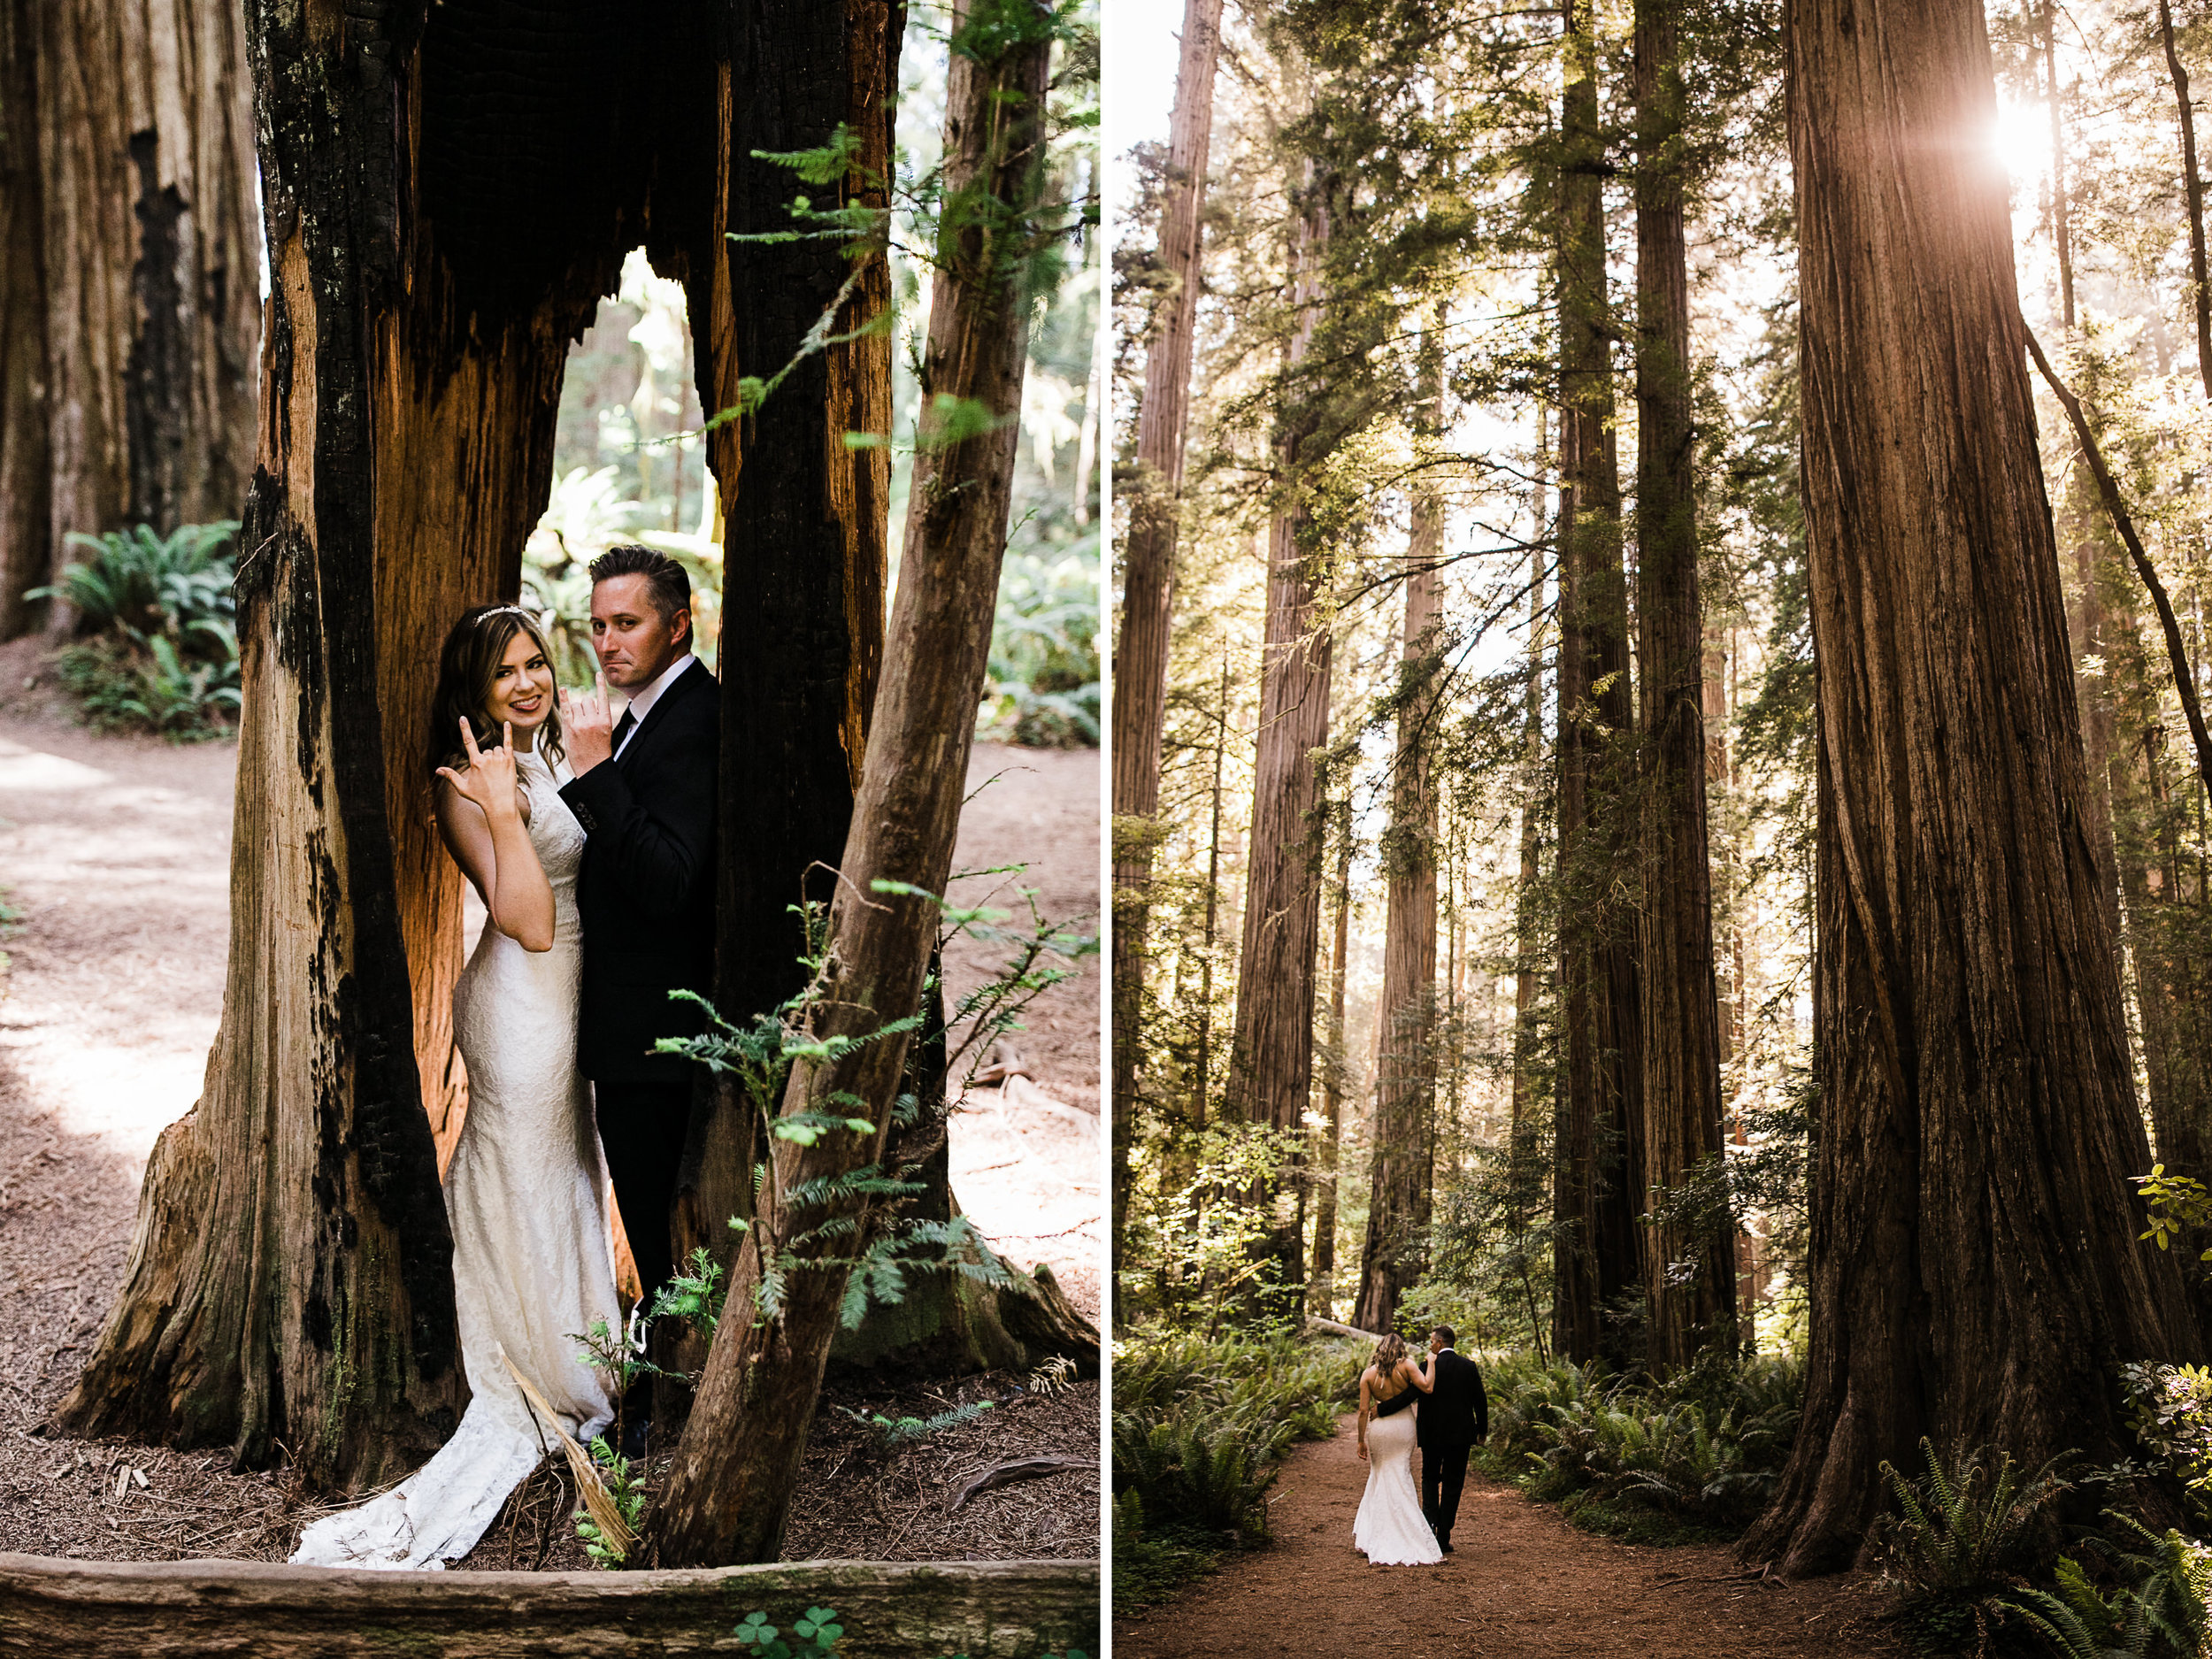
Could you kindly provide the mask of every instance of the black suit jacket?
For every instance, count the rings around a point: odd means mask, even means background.
[[[694,1006],[668,999],[673,987],[710,992],[715,946],[715,856],[719,686],[696,659],[660,695],[618,757],[576,777],[560,791],[588,836],[576,887],[584,946],[578,1064],[594,1081],[684,1081],[694,1069],[687,1061],[649,1052],[661,1037],[698,1034],[706,1026],[703,1014]]]
[[[1442,1450],[1480,1444],[1487,1436],[1487,1402],[1479,1365],[1448,1348],[1436,1356],[1432,1367],[1433,1389],[1420,1403],[1417,1419],[1417,1442],[1421,1448]]]

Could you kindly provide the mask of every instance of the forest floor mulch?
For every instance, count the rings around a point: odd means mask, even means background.
[[[0,941],[0,1551],[110,1560],[284,1559],[319,1506],[285,1470],[234,1474],[222,1452],[51,1439],[38,1432],[95,1343],[126,1264],[146,1157],[158,1132],[192,1105],[219,1018],[226,967],[234,746],[92,735],[70,720],[35,641],[0,647],[0,903],[21,913]],[[1048,1397],[1024,1376],[996,1373],[943,1382],[838,1380],[826,1390],[790,1520],[784,1558],[929,1559],[1084,1558],[1099,1553],[1099,1385],[1087,1380]],[[1096,1320],[1103,1206],[1097,1183],[1099,978],[1094,956],[1041,999],[1013,1041],[1030,1072],[1004,1089],[977,1089],[954,1123],[955,1194],[1012,1261],[1049,1264],[1073,1303]],[[957,868],[1030,863],[1028,873],[973,882],[964,902],[1012,902],[1010,883],[1037,887],[1049,919],[1096,918],[1099,860],[1098,755],[983,749],[971,771],[971,789],[998,773],[964,813]],[[518,1493],[465,1564],[567,1570],[588,1565],[567,1517],[574,1497],[549,1470]],[[886,1456],[841,1409],[897,1418],[988,1398],[992,1410]],[[1002,1462],[1056,1455],[1087,1463],[956,1502],[965,1484]],[[955,995],[996,965],[992,949],[963,941],[948,953],[948,989]]]
[[[1222,1569],[1171,1601],[1141,1611],[1118,1613],[1113,1623],[1115,1659],[1273,1659],[1274,1655],[1384,1651],[1402,1659],[1901,1659],[1908,1653],[1874,1623],[1884,1603],[1870,1580],[1857,1575],[1784,1585],[1745,1576],[1727,1548],[1638,1547],[1583,1532],[1513,1488],[1471,1471],[1454,1537],[1455,1552],[1436,1567],[1373,1567],[1352,1545],[1353,1522],[1366,1479],[1348,1415],[1333,1440],[1297,1447],[1286,1460],[1270,1503],[1271,1545],[1231,1558]]]

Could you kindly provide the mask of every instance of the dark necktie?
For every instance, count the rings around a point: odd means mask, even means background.
[[[627,734],[632,731],[637,723],[633,710],[626,707],[612,732],[611,754],[618,753]]]

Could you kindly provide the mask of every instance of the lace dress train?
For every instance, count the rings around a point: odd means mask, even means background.
[[[1355,1543],[1372,1564],[1432,1564],[1442,1561],[1442,1552],[1423,1513],[1411,1462],[1417,1440],[1415,1413],[1422,1408],[1417,1404],[1411,1409],[1371,1421],[1368,1427],[1369,1477],[1355,1521]]]
[[[581,953],[573,887],[585,834],[557,792],[560,778],[535,754],[518,755],[518,780],[530,800],[530,837],[556,896],[556,942],[548,952],[530,952],[488,924],[454,993],[454,1026],[469,1079],[469,1109],[443,1186],[451,1231],[458,1330],[472,1398],[457,1431],[432,1459],[392,1491],[309,1525],[292,1562],[332,1566],[438,1570],[466,1555],[551,1444],[502,1361],[502,1351],[545,1397],[570,1434],[587,1440],[612,1420],[602,1377],[578,1357],[575,1337],[600,1318],[620,1329],[605,1202],[606,1178],[587,1084],[575,1067]]]

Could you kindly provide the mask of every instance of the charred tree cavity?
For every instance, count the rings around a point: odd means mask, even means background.
[[[434,835],[426,759],[438,646],[465,607],[516,596],[522,543],[546,503],[563,362],[634,246],[687,287],[707,408],[732,404],[740,372],[772,373],[839,289],[841,256],[762,273],[723,234],[789,227],[790,175],[745,174],[754,150],[822,147],[842,120],[864,137],[852,180],[886,178],[898,14],[889,7],[669,6],[652,23],[499,0],[336,12],[256,0],[248,19],[273,263],[257,480],[247,510],[239,588],[244,673],[231,959],[223,1025],[196,1110],[164,1136],[150,1170],[127,1284],[96,1354],[59,1418],[71,1431],[232,1447],[241,1463],[267,1462],[279,1438],[317,1485],[357,1487],[409,1469],[444,1438],[463,1402],[439,1165],[464,1122],[466,1083],[451,1042],[450,991],[460,967],[460,880]],[[806,359],[763,411],[718,432],[712,457],[727,505],[734,594],[726,658],[758,672],[725,681],[726,705],[755,718],[770,687],[785,728],[725,757],[725,775],[756,786],[724,864],[772,885],[779,919],[810,857],[834,857],[843,837],[879,624],[887,460],[841,439],[888,429],[888,342],[872,335]],[[800,971],[787,962],[773,996],[743,988],[742,971],[773,958],[743,894],[723,911],[723,959],[744,1012],[789,995]],[[154,283],[169,198],[157,191],[142,246]],[[851,296],[851,324],[879,312],[883,278]]]

